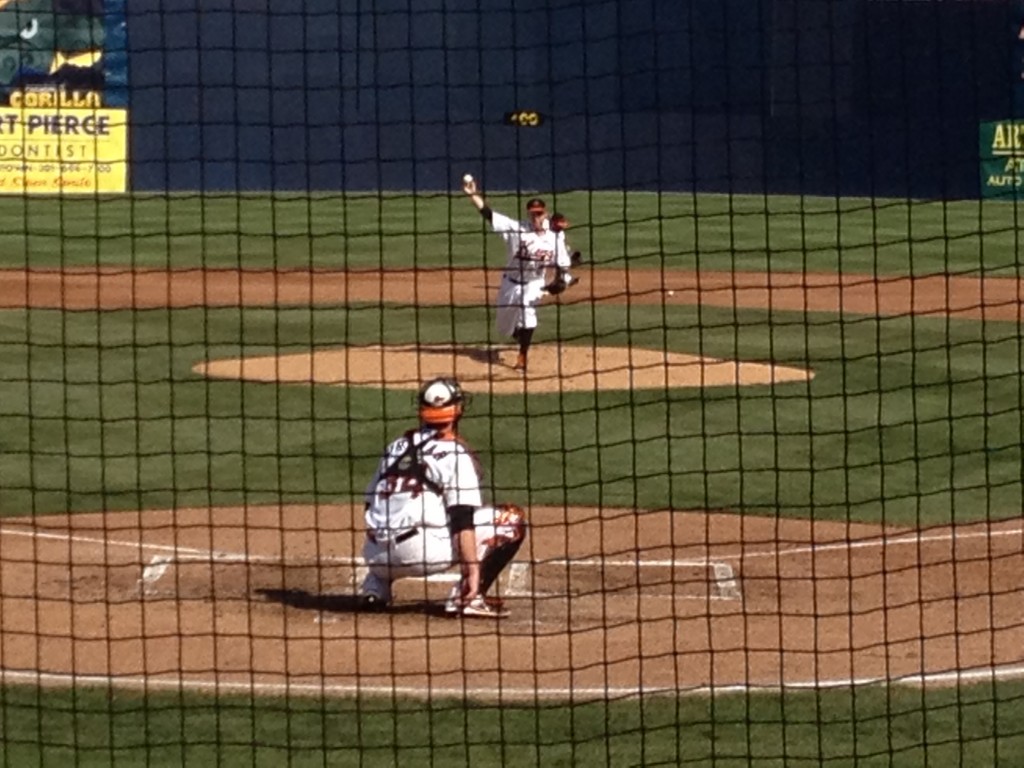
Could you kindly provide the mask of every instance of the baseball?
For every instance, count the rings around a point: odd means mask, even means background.
[[[668,296],[675,296],[675,291],[673,290],[668,290],[667,292]]]
[[[474,180],[472,175],[468,173],[463,176],[463,179],[462,179],[465,184],[469,184],[470,183]]]

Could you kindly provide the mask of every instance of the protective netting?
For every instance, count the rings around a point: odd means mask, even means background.
[[[1024,143],[1024,3],[944,0],[375,0],[328,3],[0,0],[0,372],[0,729],[4,764],[381,765],[1024,765],[1024,603],[1022,305],[1018,204]],[[469,519],[485,570],[504,565],[485,601],[459,594],[475,556],[451,546]],[[438,430],[429,460],[400,442],[383,465],[382,451],[428,415]],[[434,377],[456,377],[436,403],[420,387]],[[407,499],[442,499],[438,521]],[[381,509],[406,510],[381,528]]]

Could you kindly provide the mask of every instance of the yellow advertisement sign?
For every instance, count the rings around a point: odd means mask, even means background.
[[[125,192],[127,178],[127,109],[97,108],[25,107],[19,108],[0,108],[0,194]]]

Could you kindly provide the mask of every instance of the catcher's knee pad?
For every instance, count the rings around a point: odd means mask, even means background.
[[[495,505],[494,521],[495,539],[509,539],[521,543],[525,537],[527,528],[526,514],[522,508],[513,504]]]

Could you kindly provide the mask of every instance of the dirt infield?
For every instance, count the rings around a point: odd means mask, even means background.
[[[192,369],[206,376],[235,379],[413,389],[430,377],[454,374],[468,391],[504,394],[527,390],[533,392],[559,392],[588,390],[696,387],[766,384],[808,380],[814,373],[802,369],[745,361],[729,361],[646,349],[543,344],[535,347],[530,354],[530,373],[526,376],[513,368],[517,350],[468,346],[414,345],[368,346],[283,355],[209,361]]]
[[[514,615],[499,624],[444,618],[435,601],[447,590],[447,582],[401,582],[395,611],[385,616],[355,614],[351,594],[361,537],[358,516],[345,506],[294,507],[102,513],[5,521],[0,530],[0,664],[6,681],[67,683],[73,680],[154,687],[186,685],[197,690],[409,694],[594,698],[658,691],[848,684],[881,680],[950,681],[994,674],[1024,674],[1024,631],[1019,608],[1024,592],[1024,536],[1019,522],[914,531],[687,511],[531,508],[532,534],[503,588]],[[365,301],[486,304],[497,282],[490,272],[435,273],[410,280],[369,273],[101,272],[0,273],[0,302],[4,307],[108,308]],[[913,312],[1020,321],[1021,285],[1015,280],[926,279],[877,281],[866,277],[665,274],[641,271],[591,274],[590,290],[564,300],[651,303],[666,301],[811,310],[896,314]],[[312,357],[297,362],[300,380],[318,382]]]
[[[655,691],[801,684],[838,685],[1022,663],[1024,632],[1018,607],[1024,590],[1024,553],[1019,523],[912,532],[712,514],[545,508],[531,509],[532,534],[504,591],[513,616],[499,623],[445,618],[439,606],[448,583],[400,582],[394,612],[385,616],[356,614],[351,590],[360,538],[358,514],[345,507],[321,506],[91,514],[5,523],[0,541],[4,670],[38,670],[54,678],[177,685],[302,691],[460,694],[528,699],[537,696],[589,697]]]
[[[408,306],[435,304],[487,305],[492,299],[502,272],[471,269],[449,270],[334,271],[130,270],[109,268],[101,270],[0,270],[0,309],[29,306],[74,309],[140,309],[145,308],[254,305],[301,305],[321,303],[376,302]],[[803,273],[751,273],[600,269],[582,273],[583,281],[560,300],[565,303],[695,304],[805,311],[865,313],[890,316],[912,314],[1021,322],[1024,286],[1018,279],[947,276],[889,277]]]

